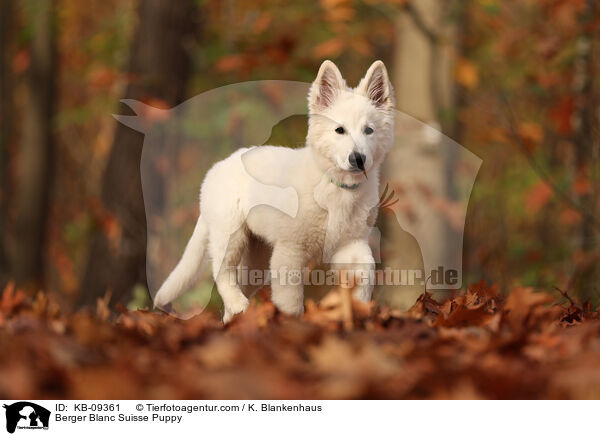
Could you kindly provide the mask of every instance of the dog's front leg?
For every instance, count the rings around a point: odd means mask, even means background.
[[[302,270],[304,261],[302,254],[302,250],[290,244],[279,243],[274,246],[270,264],[271,276],[272,302],[279,310],[287,314],[299,316],[304,312],[304,306],[303,299],[304,295],[302,278],[303,278]]]
[[[331,258],[331,267],[341,271],[345,271],[346,274],[353,274],[354,286],[353,296],[357,299],[363,301],[370,301],[372,293],[375,264],[370,247],[366,240],[354,240],[339,248]]]

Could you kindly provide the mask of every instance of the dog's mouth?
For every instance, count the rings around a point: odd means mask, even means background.
[[[367,170],[368,169],[362,168],[364,169],[356,168],[352,168],[348,169],[342,169],[343,172],[347,174],[351,174],[353,176],[357,176],[362,173],[363,174],[365,179],[368,179]]]
[[[364,174],[369,171],[372,168],[372,164],[371,166],[367,165],[362,165],[358,166],[351,166],[351,167],[347,169],[343,169],[345,172],[355,174],[362,173]]]

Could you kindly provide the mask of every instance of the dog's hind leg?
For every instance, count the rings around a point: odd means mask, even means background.
[[[209,249],[211,254],[213,275],[219,293],[224,303],[224,311],[223,322],[228,323],[234,315],[244,311],[248,305],[248,300],[241,290],[237,280],[237,267],[247,246],[248,238],[245,228],[242,227],[230,235],[225,233],[213,235],[211,232]]]

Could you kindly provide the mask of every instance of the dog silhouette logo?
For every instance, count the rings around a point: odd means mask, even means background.
[[[193,248],[189,280],[175,280],[191,291],[174,305],[156,298],[159,289],[176,266],[198,222],[199,210],[208,206],[198,205],[199,188],[215,164],[233,156],[238,175],[249,180],[244,191],[242,217],[230,226],[224,222],[221,228],[239,236],[240,224],[252,210],[278,213],[278,223],[295,220],[303,197],[297,193],[305,178],[293,179],[287,176],[296,164],[291,159],[274,162],[264,158],[262,145],[296,148],[306,147],[309,118],[307,100],[311,83],[266,80],[233,84],[207,91],[171,108],[151,106],[143,102],[129,99],[122,100],[133,115],[113,115],[119,122],[144,135],[140,167],[147,226],[146,274],[149,291],[158,306],[181,318],[191,318],[207,306],[216,287],[202,264],[212,262],[212,272],[221,270],[221,256],[202,256],[204,251]],[[393,295],[407,310],[425,289],[442,291],[462,288],[463,236],[471,190],[482,162],[480,158],[435,128],[395,109],[393,141],[382,174],[380,198],[371,195],[369,204],[361,203],[377,221],[369,223],[368,239],[375,262],[394,277],[388,285],[377,287],[382,294]],[[263,272],[269,269],[268,245],[253,239],[251,246],[261,247],[260,256],[242,256],[239,271]],[[325,263],[333,253],[339,228],[324,228],[323,259]],[[402,273],[416,270],[420,273],[420,284],[403,283]],[[230,170],[222,170],[222,187],[237,186]],[[349,194],[356,186],[339,186],[340,195]],[[244,284],[244,291],[250,294],[262,285]],[[315,199],[316,204],[329,213],[329,203]],[[195,241],[202,241],[204,233],[201,227]],[[324,177],[325,184],[337,182]],[[386,209],[386,214],[377,214],[378,209]]]
[[[31,402],[22,401],[8,405],[4,405],[6,416],[6,429],[10,434],[14,433],[16,429],[48,429],[50,416],[51,412],[43,407]]]

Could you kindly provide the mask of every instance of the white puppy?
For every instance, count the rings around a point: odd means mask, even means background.
[[[262,146],[242,149],[214,165],[205,177],[200,194],[201,213],[192,236],[179,263],[160,288],[155,298],[155,306],[164,306],[190,288],[198,278],[203,258],[207,251],[211,259],[214,279],[224,303],[224,323],[247,308],[248,300],[237,280],[235,271],[242,265],[256,266],[265,258],[271,271],[272,302],[284,313],[299,315],[304,311],[302,284],[281,279],[287,274],[299,273],[305,267],[325,262],[347,269],[351,265],[367,274],[374,269],[374,260],[366,239],[377,215],[379,172],[381,164],[393,141],[394,101],[393,92],[385,66],[380,60],[373,63],[356,89],[348,88],[334,62],[324,61],[309,92],[309,124],[305,147],[298,149],[269,146]],[[354,297],[365,301],[371,298],[372,284],[364,283],[354,288]],[[282,189],[268,190],[267,186],[292,187],[296,195],[281,196]]]

